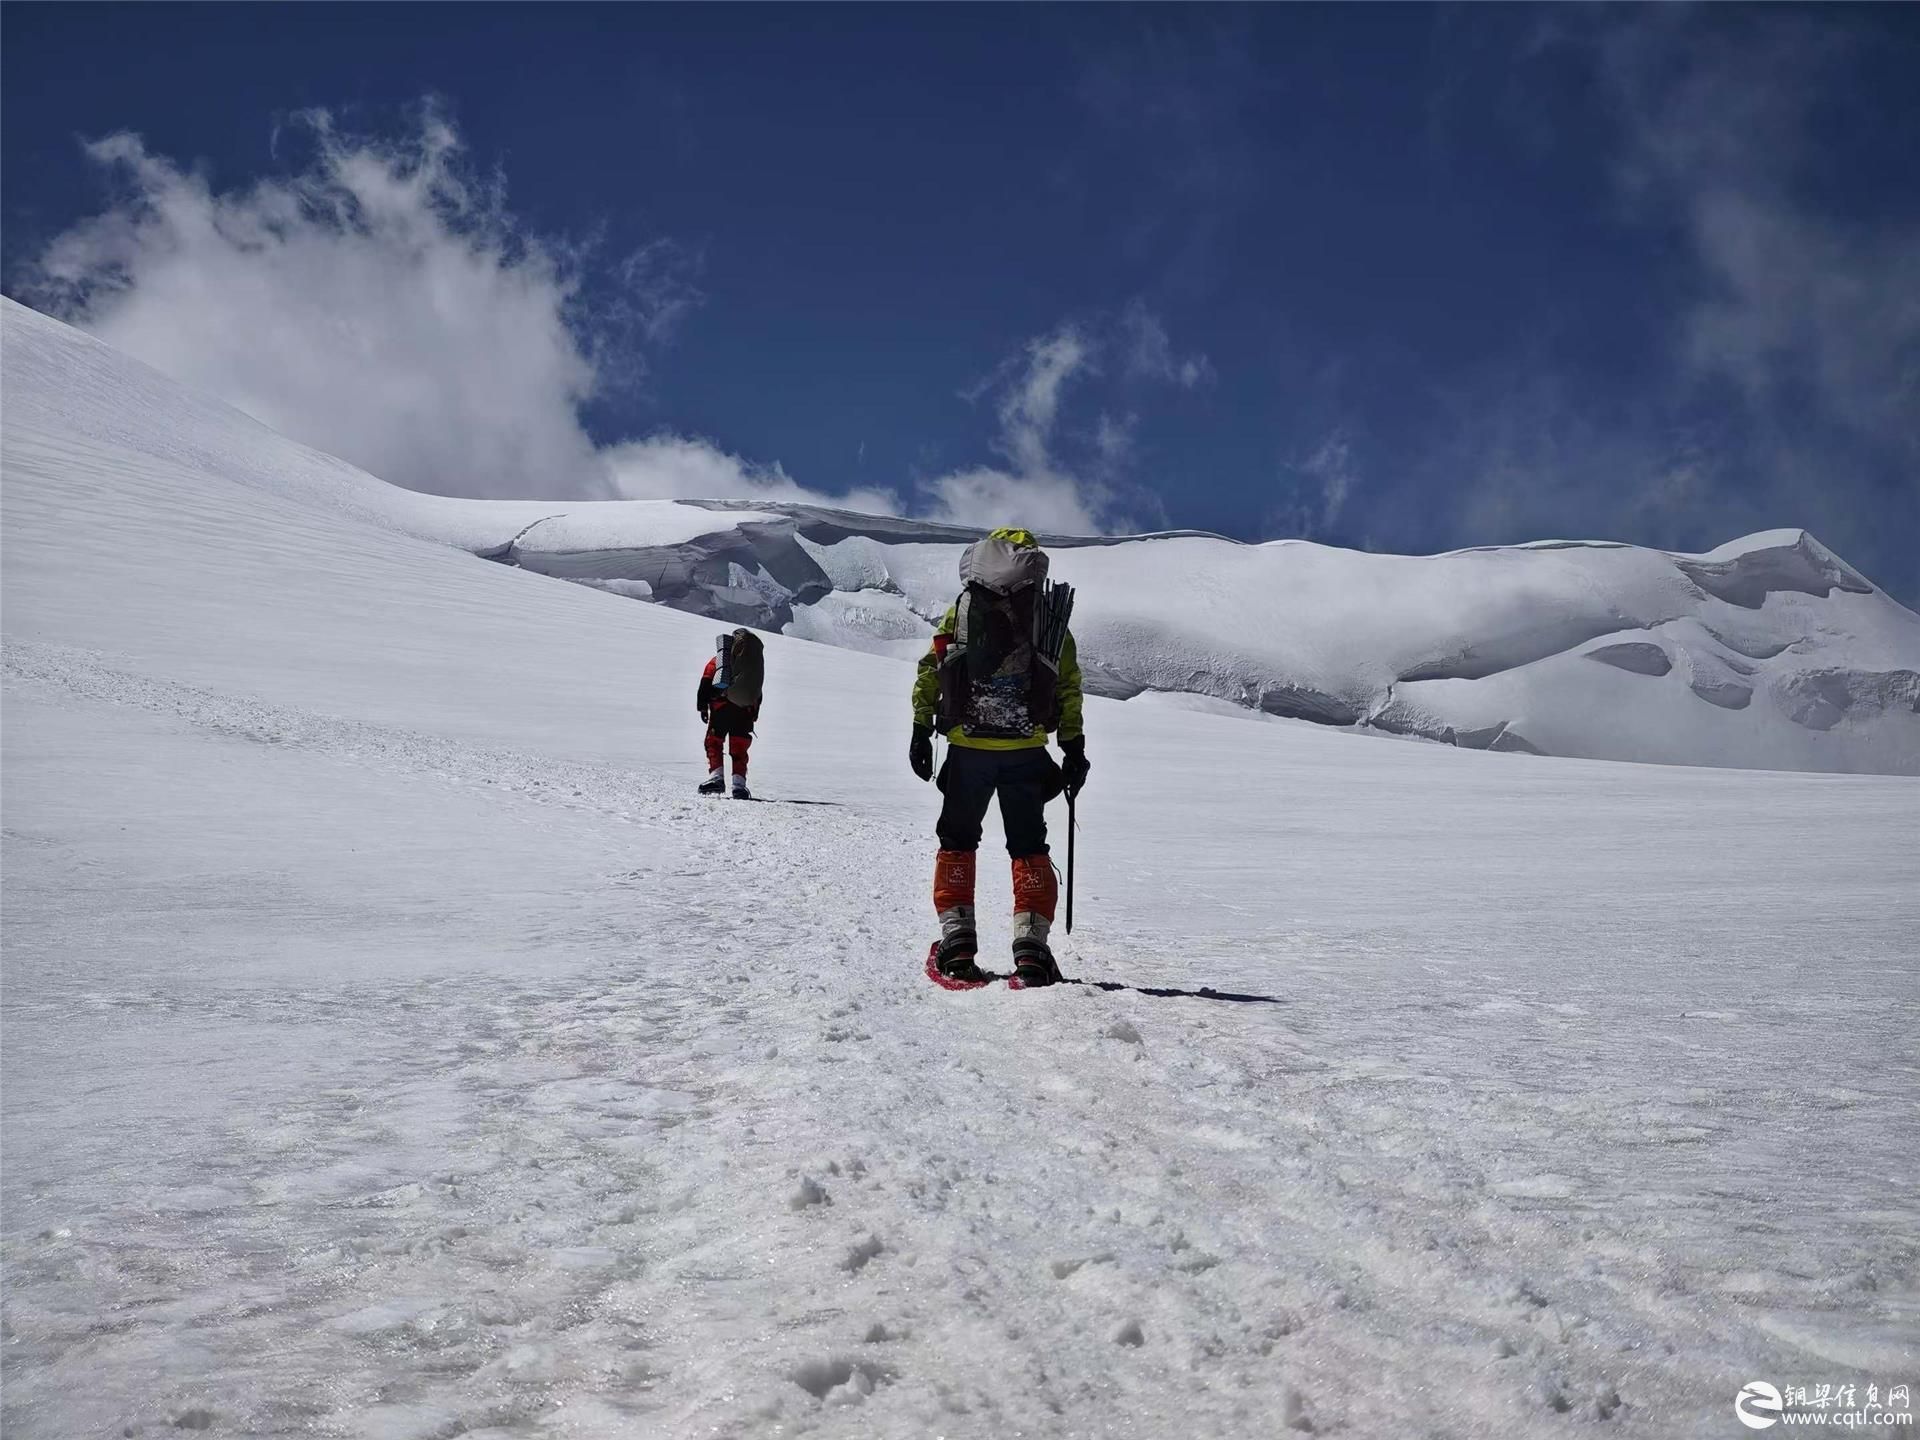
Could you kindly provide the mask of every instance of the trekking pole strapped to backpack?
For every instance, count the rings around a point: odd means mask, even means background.
[[[1073,928],[1074,869],[1077,822],[1075,813],[1076,795],[1070,790],[1067,796],[1069,816],[1068,857],[1066,870],[1064,932],[1071,935]]]
[[[1049,581],[1043,584],[1040,603],[1036,611],[1036,645],[1041,657],[1057,672],[1067,633],[1074,593],[1071,585]]]

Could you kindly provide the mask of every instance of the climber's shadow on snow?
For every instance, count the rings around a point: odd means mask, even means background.
[[[780,804],[789,805],[842,807],[844,803],[830,800],[752,796],[744,797],[754,803]]]
[[[1225,991],[1206,986],[1191,989],[1178,987],[1138,986],[1116,981],[1096,980],[1080,977],[1063,977],[1061,983],[1109,992],[1126,992],[1162,998],[1187,998],[1250,1004],[1285,1005],[1286,1001],[1278,997],[1261,994]]]

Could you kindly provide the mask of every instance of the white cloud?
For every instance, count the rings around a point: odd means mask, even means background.
[[[476,173],[453,123],[429,103],[397,141],[346,133],[323,111],[301,115],[275,137],[276,155],[297,139],[311,148],[303,167],[226,192],[123,133],[85,147],[121,189],[115,205],[57,238],[26,275],[26,297],[195,388],[217,395],[291,436],[411,488],[456,495],[568,498],[734,498],[812,502],[896,514],[900,496],[872,487],[832,496],[804,487],[779,464],[741,457],[715,441],[671,430],[600,445],[580,419],[585,403],[644,376],[648,357],[700,301],[689,256],[663,239],[611,261],[596,247],[530,233],[506,207],[504,177]],[[1138,299],[1117,312],[1031,339],[975,391],[994,405],[996,459],[920,483],[917,497],[933,517],[982,526],[1014,521],[1065,533],[1127,528],[1114,485],[1133,455],[1137,416],[1129,409],[1102,408],[1080,426],[1067,423],[1067,408],[1110,359],[1112,380],[1190,390],[1213,378],[1205,355],[1177,355],[1160,318]]]
[[[459,495],[568,498],[693,496],[826,500],[798,486],[779,466],[750,463],[707,442],[669,433],[601,448],[583,429],[579,408],[592,397],[644,375],[646,347],[661,343],[699,300],[685,254],[662,239],[602,267],[613,283],[586,296],[584,276],[594,248],[531,235],[505,208],[503,179],[474,173],[451,121],[429,104],[399,142],[343,134],[323,111],[299,116],[294,129],[313,146],[305,169],[224,193],[123,133],[87,145],[87,154],[123,187],[118,204],[56,239],[28,275],[27,298],[190,385],[217,395],[298,440],[342,456],[388,480],[422,490]],[[893,496],[869,490],[859,502],[892,510]]]
[[[1100,534],[1108,528],[1100,515],[1103,494],[1092,494],[1076,479],[1059,473],[1014,474],[988,466],[947,474],[925,485],[933,501],[929,517],[949,523],[987,528],[1013,524],[1060,534]]]
[[[779,463],[761,464],[733,454],[705,439],[661,432],[649,437],[604,448],[599,457],[607,469],[615,498],[747,498],[757,500],[825,504],[872,514],[898,514],[898,497],[890,491],[868,488],[829,498],[798,484]]]

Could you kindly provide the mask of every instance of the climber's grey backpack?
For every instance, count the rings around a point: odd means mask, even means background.
[[[1072,588],[1047,582],[1048,558],[1042,550],[995,534],[969,547],[959,563],[963,589],[956,601],[954,635],[940,662],[940,726],[977,738],[1026,739],[1038,729],[1051,730],[1058,725],[1057,674],[1071,606]]]

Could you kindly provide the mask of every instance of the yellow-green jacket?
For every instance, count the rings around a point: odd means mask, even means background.
[[[944,653],[956,633],[957,607],[950,606],[936,630],[926,654],[919,660],[912,694],[914,724],[933,727],[939,699],[939,664]],[[1081,736],[1083,708],[1082,679],[1073,636],[1069,630],[1062,646],[1055,690],[1059,708],[1058,736],[1062,742]],[[1023,738],[986,738],[966,736],[962,727],[954,726],[946,736],[951,744],[965,748],[1002,751],[1044,747],[1047,742],[1047,729],[1037,724],[1030,736]]]

